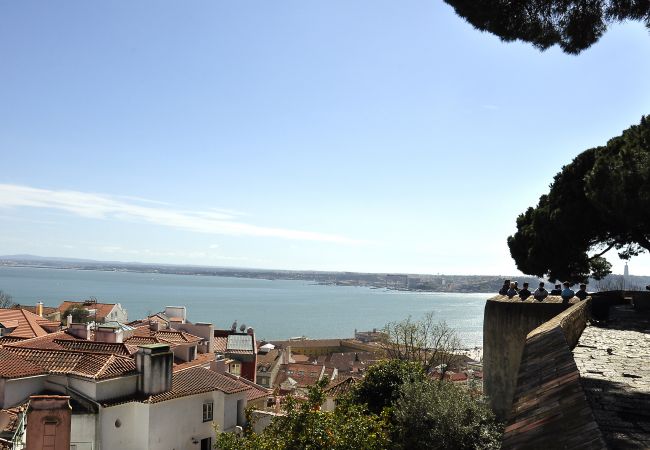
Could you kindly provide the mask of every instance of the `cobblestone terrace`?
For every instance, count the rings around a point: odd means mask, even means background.
[[[609,447],[613,449],[650,449],[650,313],[637,313],[631,306],[617,306],[611,308],[609,321],[604,325],[590,325],[584,331],[574,352],[574,357],[579,370],[583,387],[597,422]]]

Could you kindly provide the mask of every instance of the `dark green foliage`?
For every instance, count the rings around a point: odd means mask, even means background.
[[[332,449],[336,450],[431,449],[497,449],[500,438],[500,429],[492,414],[480,396],[473,394],[471,390],[453,385],[449,382],[429,379],[425,376],[419,364],[405,361],[385,361],[371,368],[360,385],[362,389],[338,401],[334,412],[324,412],[319,409],[324,400],[323,388],[327,383],[326,378],[309,390],[308,402],[299,403],[290,398],[285,407],[287,416],[275,418],[261,434],[256,434],[248,428],[241,437],[228,433],[217,433],[215,448],[226,450],[309,450]],[[375,394],[383,399],[381,406],[375,403],[375,410],[380,410],[379,414],[365,408]]]
[[[63,314],[62,319],[65,321],[68,315],[72,315],[72,323],[84,323],[91,322],[93,318],[90,315],[89,311],[82,307],[77,305],[69,307]]]
[[[269,426],[260,434],[249,432],[240,437],[227,433],[221,433],[217,435],[215,447],[224,450],[318,450],[322,449],[345,450],[353,449],[366,450],[379,450],[389,448],[390,443],[386,429],[387,425],[382,417],[374,415],[367,415],[361,406],[348,403],[341,404],[332,412],[319,411],[319,408],[324,399],[323,388],[327,383],[326,377],[309,391],[309,400],[301,404],[290,398],[286,406],[286,416],[275,418]]]
[[[633,21],[641,21],[650,29],[650,2],[646,0],[521,0],[517,1],[505,0],[444,0],[461,16],[479,30],[493,33],[505,41],[520,40],[531,43],[542,50],[558,44],[566,53],[576,54],[596,43],[611,24],[628,20]]]
[[[357,385],[353,392],[351,397],[353,402],[367,405],[369,412],[376,414],[380,414],[384,408],[390,407],[396,402],[399,397],[401,388],[404,383],[424,380],[425,375],[421,365],[416,362],[410,362],[394,359],[396,360],[388,360],[377,363],[369,368],[362,382]]]
[[[467,449],[500,449],[501,430],[490,409],[482,399],[475,396],[466,389],[444,381],[422,380],[404,384],[401,390],[401,395],[394,406],[393,415],[396,448],[413,450],[438,449],[460,450]]]
[[[508,238],[508,245],[512,256],[520,270],[526,274],[576,282],[586,281],[589,276],[599,280],[610,272],[611,266],[601,255],[610,249],[616,249],[621,257],[626,259],[650,248],[650,154],[650,119],[643,117],[639,125],[632,126],[620,136],[612,139],[604,146],[587,150],[579,155],[555,177],[548,194],[541,196],[537,206],[529,209],[517,218],[517,232]]]

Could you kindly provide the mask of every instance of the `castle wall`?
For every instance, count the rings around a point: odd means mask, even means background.
[[[509,299],[505,296],[497,296],[487,301],[484,312],[483,347],[484,391],[491,407],[499,420],[506,420],[510,412],[520,364],[527,336],[532,330],[561,313],[572,305],[563,303],[559,297],[547,297],[542,303],[531,298],[523,302],[519,298]]]
[[[502,449],[538,449],[542,448],[607,449],[580,381],[580,374],[571,351],[577,344],[587,321],[589,305],[589,300],[573,305],[567,310],[533,330],[527,335],[519,368],[512,407],[502,442]]]

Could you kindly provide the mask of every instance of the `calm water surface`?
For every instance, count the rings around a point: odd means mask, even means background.
[[[95,271],[0,267],[0,289],[12,295],[15,302],[32,305],[41,299],[47,306],[57,306],[63,300],[81,300],[93,296],[102,301],[121,303],[127,310],[130,319],[142,318],[149,313],[161,311],[166,305],[187,305],[189,320],[213,322],[217,327],[228,328],[234,320],[255,328],[258,339],[280,339],[303,335],[311,338],[352,337],[355,329],[364,330],[381,327],[388,322],[408,317],[419,318],[430,311],[456,329],[464,343],[469,346],[482,346],[483,307],[490,294],[464,294],[405,292],[353,287],[313,285],[308,282],[283,280],[264,280],[203,276],[172,275]]]

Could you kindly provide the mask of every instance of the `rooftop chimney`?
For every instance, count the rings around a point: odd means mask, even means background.
[[[223,355],[216,355],[216,359],[215,360],[210,362],[210,370],[211,370],[218,373],[222,373],[222,374],[226,372],[226,368],[225,359]]]
[[[73,315],[69,314],[68,315],[66,318],[66,327],[69,328],[71,327],[72,321],[72,316]]]
[[[41,317],[43,317],[43,302],[39,301],[37,304],[37,314]]]
[[[138,384],[138,391],[146,396],[162,393],[170,390],[172,382],[173,354],[170,350],[170,346],[165,344],[152,344],[140,346],[135,358],[136,363],[136,367],[139,373]]]
[[[81,339],[90,340],[90,329],[91,325],[87,323],[71,323],[68,329],[68,333],[76,337]]]
[[[52,395],[34,395],[30,397],[27,415],[26,440],[26,450],[70,450],[71,418],[71,407],[69,403],[70,396]]]

